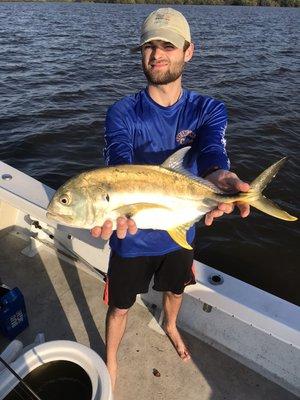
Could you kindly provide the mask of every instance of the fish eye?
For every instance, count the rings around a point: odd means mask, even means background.
[[[108,194],[107,193],[105,198],[108,203],[110,200],[110,198]]]
[[[66,194],[62,195],[59,199],[59,202],[64,205],[69,205],[70,203],[70,197],[67,195]]]

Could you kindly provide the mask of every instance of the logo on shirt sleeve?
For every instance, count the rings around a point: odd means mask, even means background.
[[[177,142],[182,145],[185,144],[185,145],[193,143],[194,139],[195,139],[196,135],[193,131],[189,130],[184,130],[180,132],[176,135],[176,142]]]

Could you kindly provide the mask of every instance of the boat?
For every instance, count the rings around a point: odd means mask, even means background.
[[[2,260],[0,279],[5,278],[20,287],[28,300],[29,326],[20,336],[29,341],[31,335],[39,329],[49,331],[50,339],[72,340],[94,348],[100,355],[103,350],[99,343],[104,334],[105,305],[101,303],[101,298],[110,250],[107,242],[93,238],[88,230],[66,227],[46,218],[46,208],[54,193],[53,189],[7,164],[0,161],[0,241]],[[215,370],[223,371],[222,362],[227,362],[234,370],[234,376],[241,376],[247,372],[253,381],[250,386],[263,393],[262,386],[266,385],[273,399],[293,399],[300,395],[300,324],[299,309],[296,305],[219,271],[215,268],[194,260],[196,283],[186,289],[178,320],[178,324],[184,337],[195,350],[213,354],[212,359],[221,360]],[[161,328],[163,317],[160,294],[150,289],[148,293],[139,295],[131,315],[136,324],[128,327],[122,346],[127,349],[136,348],[131,360],[125,351],[121,351],[120,384],[116,391],[117,399],[134,399],[139,392],[141,400],[171,398],[175,400],[183,398],[182,388],[175,391],[169,372],[159,374],[161,382],[165,376],[163,388],[154,372],[155,361],[150,353],[149,347],[156,349],[158,353],[170,351]],[[213,390],[218,391],[219,381],[223,378],[224,390],[230,393],[235,390],[236,399],[243,398],[236,393],[249,389],[249,381],[240,381],[234,390],[230,371],[222,377],[205,375],[201,361],[196,361],[189,371],[184,372],[181,366],[171,364],[173,355],[167,360],[156,361],[179,379],[200,380],[205,400]],[[47,297],[59,298],[59,288],[63,299],[68,294],[67,306],[62,306],[62,300],[57,301],[55,312],[54,301],[47,307]],[[54,313],[64,316],[65,324],[54,326],[50,323]],[[198,392],[191,388],[192,392],[185,396],[190,399],[199,399]],[[33,286],[23,281],[33,279],[37,279]],[[0,350],[8,343],[0,338]],[[95,317],[100,311],[102,316],[96,322]],[[169,390],[173,393],[172,398],[165,395]],[[253,392],[248,399],[265,397],[254,397]],[[89,290],[85,293],[84,281]],[[138,384],[142,387],[142,393],[137,388]],[[44,288],[41,294],[40,287]]]

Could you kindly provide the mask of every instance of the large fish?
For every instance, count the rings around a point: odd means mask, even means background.
[[[113,229],[116,229],[116,219],[120,216],[126,216],[134,219],[138,228],[143,229],[155,229],[166,230],[175,242],[184,248],[192,249],[186,240],[186,231],[197,221],[221,202],[226,203],[232,203],[238,201],[244,202],[268,214],[283,220],[292,221],[298,220],[281,209],[262,195],[262,191],[282,166],[285,159],[280,160],[268,168],[251,183],[249,192],[231,194],[225,193],[208,181],[193,175],[183,168],[183,158],[190,147],[185,147],[172,154],[161,166],[141,165],[125,165],[106,167],[85,172],[69,180],[57,190],[48,207],[47,217],[70,226],[89,229],[95,226],[102,226],[105,220],[110,219],[113,223]]]

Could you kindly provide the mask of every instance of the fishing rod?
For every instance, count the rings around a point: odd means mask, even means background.
[[[73,261],[80,261],[87,266],[89,270],[98,276],[105,279],[107,278],[107,274],[99,269],[94,267],[86,260],[82,257],[76,252],[72,249],[69,248],[56,238],[54,237],[53,233],[50,232],[46,229],[41,226],[38,221],[35,220],[30,223],[37,229],[39,229],[46,234],[49,238],[53,240],[55,238],[55,240],[68,254],[65,253],[56,247],[56,250],[64,255],[70,258],[69,254],[70,254],[74,257]],[[44,244],[48,246],[50,245],[50,243],[39,238],[33,234],[29,235],[35,239]]]
[[[10,366],[0,355],[0,362],[16,377],[20,384],[23,390],[27,393],[29,392],[32,397],[36,400],[42,400],[25,382]]]

